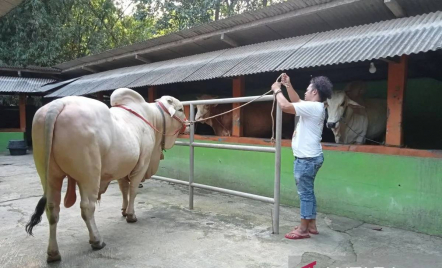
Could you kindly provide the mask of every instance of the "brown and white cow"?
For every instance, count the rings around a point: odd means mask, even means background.
[[[363,99],[360,95],[356,94],[352,95],[353,97],[358,99],[365,104],[364,106],[353,100],[347,95],[346,91],[334,91],[331,98],[327,100],[327,110],[328,114],[327,127],[333,131],[336,143],[349,144],[365,144],[365,138],[374,139],[378,138],[385,134],[386,128],[387,108],[386,101],[381,99]]]
[[[272,135],[272,121],[271,116],[272,106],[272,102],[254,102],[242,108],[242,112],[243,136],[247,137],[266,138],[270,138]],[[230,136],[232,128],[233,114],[229,113],[224,115],[211,119],[202,122],[212,127],[216,136]],[[197,105],[197,112],[195,116],[195,120],[199,120],[231,110],[233,105],[229,104],[213,104],[211,105]],[[291,138],[294,126],[294,116],[283,113],[282,121],[283,127],[283,138]],[[217,96],[203,95],[197,99],[201,100],[214,99],[218,98]],[[276,103],[274,113],[276,114]]]

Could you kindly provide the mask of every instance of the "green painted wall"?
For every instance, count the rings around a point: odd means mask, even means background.
[[[442,159],[408,157],[348,152],[325,151],[325,162],[318,174],[315,189],[319,211],[354,218],[370,223],[397,227],[435,235],[442,235],[442,207],[440,203],[440,194],[442,190]],[[195,182],[273,197],[274,159],[274,154],[200,148],[195,148]],[[158,175],[184,180],[188,180],[189,168],[189,147],[176,146],[166,152],[165,159],[161,163]],[[281,203],[292,206],[299,206],[299,200],[293,175],[293,157],[290,148],[283,148],[282,156]],[[198,207],[198,199],[194,205]]]
[[[8,146],[9,140],[23,140],[24,136],[24,133],[20,132],[0,132],[0,152],[3,152],[8,150],[6,147]]]

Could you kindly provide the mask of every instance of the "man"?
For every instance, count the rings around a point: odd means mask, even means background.
[[[295,130],[292,140],[292,147],[295,158],[294,167],[294,174],[300,200],[300,204],[301,224],[284,236],[289,239],[299,239],[310,238],[310,234],[319,234],[316,224],[316,199],[314,193],[314,182],[316,175],[324,160],[322,150],[321,141],[325,115],[325,109],[324,102],[331,97],[332,91],[332,84],[328,78],[323,76],[312,78],[305,94],[305,101],[302,101],[291,85],[289,77],[285,74],[282,75],[282,84],[286,87],[291,103],[285,98],[281,91],[281,83],[276,81],[272,86],[276,99],[284,112],[300,116],[299,122]]]

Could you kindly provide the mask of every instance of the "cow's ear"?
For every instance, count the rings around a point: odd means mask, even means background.
[[[348,98],[347,101],[347,105],[353,108],[358,109],[364,109],[365,107],[352,100]]]
[[[324,103],[324,108],[328,108],[328,102],[326,100]]]

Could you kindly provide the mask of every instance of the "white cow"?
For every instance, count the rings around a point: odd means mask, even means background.
[[[385,100],[375,99],[367,99],[363,100],[365,106],[363,106],[352,100],[348,97],[345,91],[334,91],[331,98],[327,100],[327,110],[328,114],[327,127],[333,131],[336,143],[351,144],[361,144],[365,143],[365,138],[373,139],[385,134],[386,126],[387,106]]]
[[[157,171],[160,157],[163,148],[167,149],[172,147],[179,133],[185,125],[185,117],[182,104],[175,98],[165,95],[154,103],[146,103],[142,96],[131,89],[122,88],[114,91],[111,96],[111,109],[99,101],[83,97],[72,96],[56,100],[40,108],[34,116],[32,133],[34,161],[43,187],[44,193],[37,206],[35,211],[26,227],[26,231],[32,235],[32,228],[39,223],[45,208],[50,227],[50,232],[47,262],[61,261],[56,238],[56,229],[59,218],[62,185],[64,178],[68,176],[68,186],[64,203],[66,207],[72,206],[76,200],[75,187],[78,183],[81,197],[81,215],[87,226],[90,236],[90,243],[93,249],[100,249],[106,246],[97,229],[94,218],[95,204],[112,180],[118,180],[123,196],[123,214],[127,215],[126,222],[135,222],[134,202],[139,183],[146,177],[148,178]]]

